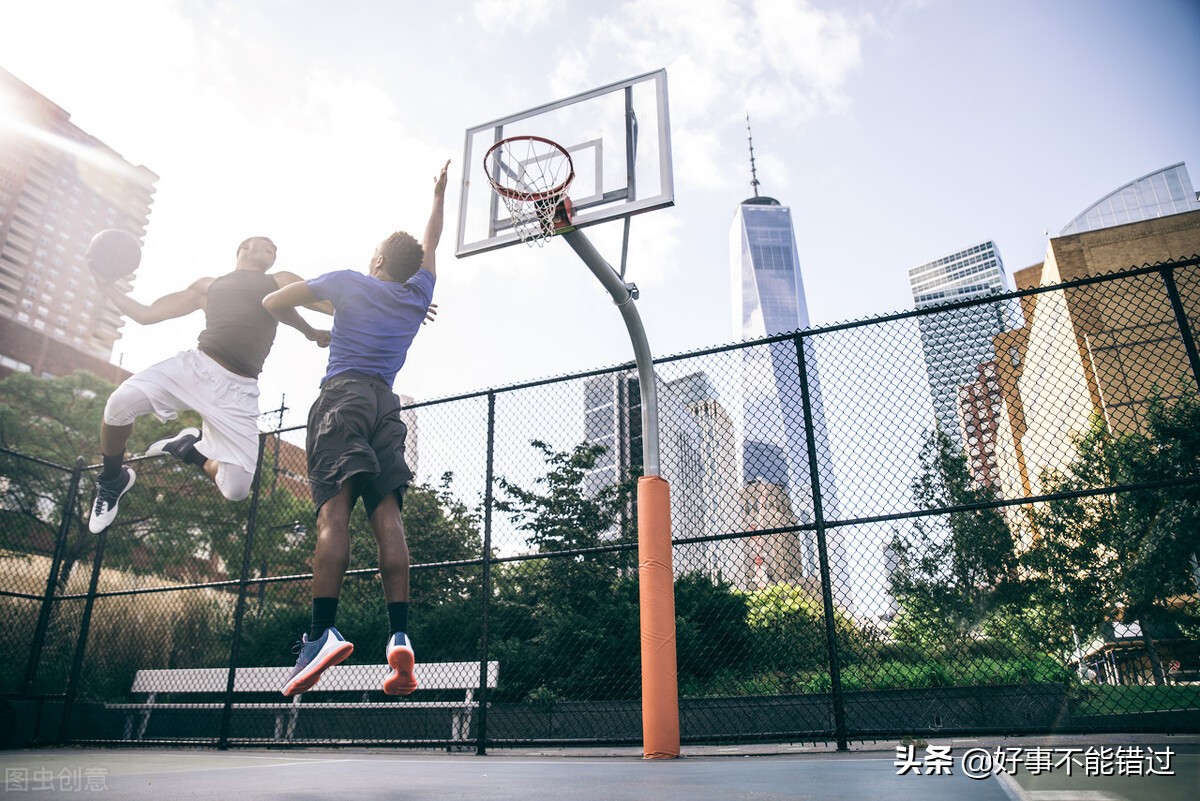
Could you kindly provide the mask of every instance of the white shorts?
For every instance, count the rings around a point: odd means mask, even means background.
[[[113,402],[106,409],[105,420],[110,424],[130,424],[136,415],[150,412],[163,422],[176,418],[179,411],[190,410],[199,413],[203,420],[202,437],[195,447],[203,456],[221,463],[238,465],[252,476],[256,470],[259,446],[259,392],[257,379],[233,373],[199,350],[193,348],[132,375],[121,385],[138,389],[149,400],[150,408],[113,408]],[[113,400],[121,396],[118,390]]]

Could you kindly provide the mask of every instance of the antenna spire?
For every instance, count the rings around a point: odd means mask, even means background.
[[[751,184],[753,188],[755,198],[759,197],[758,187],[760,183],[757,178],[756,171],[753,147],[752,134],[750,124],[749,114],[747,112],[746,117],[749,147],[751,172],[752,177]]]

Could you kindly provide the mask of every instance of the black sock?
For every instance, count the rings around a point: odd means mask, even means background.
[[[408,627],[408,620],[409,602],[391,602],[387,604],[387,610],[389,622],[390,632],[392,634],[399,632],[407,633]]]
[[[309,641],[313,641],[320,637],[326,629],[334,626],[337,608],[339,599],[335,597],[313,597],[312,602],[312,620],[309,635]]]
[[[123,465],[124,453],[114,456],[102,455],[102,462],[103,466],[99,478],[102,481],[113,481],[119,476],[121,467]]]
[[[207,461],[207,457],[202,454],[195,448],[195,444],[191,443],[184,448],[180,456],[183,462],[197,466],[203,469]]]

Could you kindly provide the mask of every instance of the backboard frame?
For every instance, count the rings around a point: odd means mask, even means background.
[[[666,69],[659,69],[512,114],[466,129],[455,255],[460,258],[509,246],[521,241],[505,215],[507,211],[489,184],[483,161],[484,152],[498,141],[515,134],[532,134],[554,140],[570,152],[577,165],[577,173],[583,176],[568,193],[574,209],[572,227],[581,228],[674,205],[673,172],[667,90]],[[560,141],[562,133],[554,130],[520,129],[518,124],[579,104],[617,93],[624,93],[624,183],[618,179],[612,188],[604,189],[605,141],[597,136],[580,141]],[[633,102],[636,91],[640,102],[648,92],[653,99],[656,126],[654,148],[658,161],[643,172],[643,184],[651,184],[648,195],[639,196],[637,151],[638,143],[638,110]],[[482,203],[479,192],[487,195],[486,225],[480,223],[479,207]],[[576,190],[585,191],[592,190],[586,196],[576,197]],[[591,173],[579,169],[583,164],[591,168]]]

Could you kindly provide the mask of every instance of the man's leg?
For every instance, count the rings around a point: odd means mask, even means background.
[[[378,561],[382,577],[385,599],[389,604],[409,601],[410,556],[398,501],[394,493],[390,493],[381,500],[370,520],[378,549]]]
[[[123,459],[127,442],[133,431],[133,424],[119,425],[112,425],[102,421],[100,440],[102,457],[115,457]]]
[[[398,500],[395,493],[388,493],[382,499],[371,515],[370,522],[377,542],[379,563],[387,606],[390,632],[384,655],[391,669],[383,684],[384,693],[391,695],[408,695],[417,689],[418,683],[415,674],[415,656],[407,634],[410,585],[410,557]]]
[[[101,424],[100,438],[102,461],[102,470],[96,481],[96,492],[89,519],[89,530],[93,533],[99,533],[112,524],[117,514],[120,500],[134,484],[137,475],[132,469],[123,465],[126,445],[133,429],[133,424],[137,417],[152,411],[152,404],[143,390],[124,382],[110,396],[106,404]]]
[[[349,520],[354,494],[351,479],[344,482],[341,490],[321,507],[317,516],[318,534],[313,561],[313,575],[312,594],[314,598],[325,597],[339,598],[345,572],[348,568],[350,555]]]
[[[349,562],[349,517],[354,498],[352,482],[347,480],[340,491],[319,509],[317,518],[318,536],[313,559],[312,608],[313,612],[311,630],[302,637],[299,658],[282,691],[284,696],[292,696],[305,692],[316,684],[324,670],[345,660],[353,651],[353,645],[343,638],[334,625],[337,601]]]
[[[254,475],[237,464],[222,462],[204,455],[196,446],[201,440],[201,430],[193,427],[188,427],[170,436],[152,443],[146,450],[146,455],[167,454],[183,462],[200,468],[216,485],[226,500],[236,501],[243,500],[248,497],[252,488]],[[257,437],[254,444],[257,448]]]

